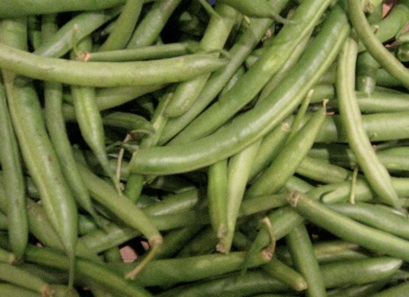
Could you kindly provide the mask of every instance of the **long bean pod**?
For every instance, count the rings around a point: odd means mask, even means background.
[[[46,80],[75,85],[94,87],[111,87],[135,85],[160,84],[174,82],[183,81],[204,73],[213,71],[225,65],[225,60],[210,55],[202,54],[189,55],[180,57],[148,61],[129,62],[125,63],[115,62],[84,62],[42,57],[1,44],[0,45],[0,67],[31,78]]]
[[[205,166],[234,154],[267,133],[282,121],[298,104],[306,94],[314,82],[313,77],[317,78],[333,60],[344,40],[349,30],[345,15],[339,7],[334,7],[326,22],[319,34],[310,45],[304,54],[304,63],[297,66],[280,86],[273,91],[266,99],[253,109],[238,117],[234,122],[227,125],[209,136],[193,142],[188,146],[184,145],[161,147],[138,151],[134,153],[129,165],[130,170],[134,172],[154,174],[167,174],[191,170]]]

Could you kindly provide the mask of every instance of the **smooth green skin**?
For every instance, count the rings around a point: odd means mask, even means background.
[[[334,165],[325,160],[317,158],[309,157],[307,154],[296,169],[296,173],[300,175],[319,182],[322,183],[335,183],[345,181],[351,176],[352,172],[340,166]]]
[[[13,265],[2,263],[0,263],[0,279],[3,281],[31,290],[40,294],[44,294],[46,297],[51,291],[50,285],[43,280],[39,277],[25,270]]]
[[[180,283],[197,281],[212,277],[214,277],[240,270],[243,260],[245,256],[245,252],[234,252],[224,255],[219,253],[200,256],[187,257],[170,259],[156,260],[151,261],[138,275],[135,282],[143,286],[173,285]],[[251,259],[250,263],[250,267],[257,267],[270,261],[272,256],[267,253],[261,252]],[[133,269],[139,262],[133,263],[112,263],[112,267],[123,273]]]
[[[1,124],[0,136],[2,140],[2,144],[0,152],[0,161],[4,175],[4,185],[7,196],[7,208],[5,211],[9,221],[8,228],[11,249],[15,254],[17,258],[22,259],[26,247],[28,242],[28,223],[25,199],[25,184],[23,174],[22,159],[20,151],[18,147],[19,146],[7,101],[12,100],[13,82],[13,74],[3,70],[4,85],[0,78],[1,114]],[[27,18],[16,19],[2,20],[0,23],[0,41],[22,49],[26,51],[27,33]]]
[[[197,54],[165,59],[149,61],[127,62],[123,63],[119,62],[84,62],[42,57],[1,44],[0,45],[0,67],[31,78],[59,82],[71,85],[87,86],[92,87],[113,87],[135,85],[140,85],[159,84],[183,81],[202,74],[213,71],[225,65],[227,61],[204,54]]]
[[[32,177],[40,192],[40,197],[49,220],[53,228],[57,233],[70,260],[70,274],[69,285],[72,285],[73,278],[75,273],[75,250],[78,232],[77,229],[77,207],[67,184],[65,180],[56,154],[46,130],[38,95],[32,84],[28,82],[21,86],[17,86],[14,81],[14,73],[8,73],[9,84],[7,90],[7,97],[9,109],[21,153],[28,171]],[[2,27],[2,42],[24,50],[27,36],[23,34],[12,34],[13,23],[11,24],[9,31],[7,27]]]
[[[28,0],[4,0],[0,9],[0,18],[14,17],[27,15],[31,15],[46,14],[70,11],[95,10],[110,8],[116,6],[120,5],[125,3],[125,0],[106,0],[102,1],[90,0],[76,0],[68,2],[63,0],[59,1],[51,0],[46,0],[36,1],[35,5],[32,5],[32,1]]]
[[[250,271],[243,275],[238,273],[222,277],[214,280],[202,281],[199,283],[195,283],[184,286],[180,286],[158,294],[157,297],[171,297],[175,296],[184,297],[221,296],[221,295],[231,297],[251,296],[258,293],[279,293],[288,292],[289,287],[261,271]]]
[[[312,146],[315,138],[326,117],[326,108],[324,107],[317,111],[305,125],[298,131],[294,135],[282,148],[282,150],[265,170],[254,182],[246,192],[246,197],[257,196],[269,194],[273,194],[281,188],[289,177],[294,174],[299,164]]]
[[[126,280],[118,274],[114,273],[104,265],[78,257],[76,259],[77,277],[81,282],[85,281],[95,282],[110,291],[121,294],[122,296],[137,297],[148,297],[152,295],[143,288]],[[44,247],[41,248],[33,246],[29,246],[26,253],[27,261],[52,267],[66,270],[69,264],[66,257],[58,251]]]
[[[274,129],[267,134],[262,138],[258,152],[256,156],[251,165],[251,170],[249,176],[249,180],[253,180],[261,171],[269,165],[274,158],[278,155],[281,150],[282,145],[283,146],[291,132],[290,121],[286,120],[279,125]]]
[[[359,245],[370,250],[382,253],[407,261],[409,258],[409,244],[407,241],[390,234],[359,223],[351,219],[332,210],[320,202],[310,198],[309,196],[298,192],[294,192],[288,195],[288,203],[292,206],[294,210],[306,219],[310,221],[342,239]]]
[[[367,52],[365,52],[358,54],[356,65],[356,90],[369,94],[371,94],[375,91],[376,85],[376,79],[377,73],[379,66],[378,62]]]
[[[127,0],[123,8],[121,13],[116,22],[112,32],[110,34],[105,42],[101,46],[97,51],[102,51],[122,49],[125,48],[133,32],[140,15],[144,1],[142,0]]]
[[[373,149],[369,138],[365,131],[362,122],[361,114],[355,93],[355,73],[358,49],[358,45],[356,41],[351,38],[348,38],[339,56],[338,63],[336,87],[338,98],[338,104],[342,127],[345,131],[350,146],[357,159],[359,167],[364,173],[368,181],[384,203],[391,205],[395,207],[399,207],[398,197],[393,187],[389,173],[377,157]]]
[[[149,218],[145,215],[143,211],[123,195],[118,194],[114,188],[96,175],[82,164],[77,163],[81,177],[86,181],[86,185],[93,198],[106,207],[118,218],[126,224],[144,234],[147,238],[152,247],[161,245],[163,240],[161,235],[155,226],[151,222]]]
[[[338,262],[322,265],[322,274],[326,276],[324,278],[327,288],[331,288],[370,283],[387,279],[393,276],[401,266],[403,262],[401,259],[397,259],[386,257],[373,257],[375,258],[370,258]]]
[[[160,144],[164,144],[190,123],[191,121],[203,111],[222,90],[243,63],[246,58],[263,37],[270,26],[274,22],[270,19],[250,19],[250,27],[239,37],[237,41],[232,47],[229,52],[229,63],[224,67],[214,72],[211,76],[199,95],[197,99],[190,108],[189,110],[179,117],[169,119],[168,123],[163,132],[159,142]],[[286,4],[288,0],[280,0],[276,5],[280,8]]]
[[[376,37],[371,28],[360,5],[360,1],[348,0],[348,15],[354,29],[360,41],[364,44],[366,49],[382,67],[386,69],[393,77],[399,80],[406,89],[409,89],[409,70],[392,55]]]
[[[212,228],[216,235],[220,240],[217,246],[217,250],[221,252],[226,252],[224,243],[225,235],[227,227],[227,206],[228,184],[228,163],[226,158],[217,162],[209,166],[208,171],[207,193],[208,203],[208,207],[210,218]]]
[[[366,203],[357,203],[353,204],[347,203],[337,203],[335,204],[329,204],[328,207],[334,210],[355,220],[378,229],[400,237],[402,238],[409,239],[409,225],[406,217],[401,215],[396,214],[378,205],[373,205]]]
[[[160,0],[155,2],[152,6],[149,11],[137,26],[131,37],[127,46],[127,48],[136,48],[136,47],[152,45],[156,41],[160,34],[163,28],[166,24],[172,14],[180,4],[182,0]]]
[[[171,141],[172,145],[190,142],[201,138],[212,133],[228,121],[257,95],[274,74],[280,69],[296,47],[305,37],[310,35],[312,30],[330,3],[326,0],[314,1],[308,0],[302,2],[295,10],[292,19],[293,22],[286,24],[272,41],[272,43],[252,67],[250,67],[237,83],[216,102],[204,111]],[[305,59],[307,65],[309,59]]]
[[[319,34],[310,45],[303,56],[305,63],[299,64],[274,92],[254,108],[239,116],[233,121],[209,136],[185,145],[176,145],[137,150],[134,154],[129,165],[129,170],[136,173],[155,174],[169,174],[188,171],[200,168],[237,153],[270,131],[292,112],[302,100],[318,77],[322,74],[335,58],[349,30],[345,14],[339,7],[335,7],[329,16]]]
[[[122,49],[112,50],[100,52],[90,52],[87,57],[87,61],[120,62],[124,62],[128,61],[156,59],[167,58],[188,54],[197,51],[197,42],[193,41],[187,41],[185,42],[179,42],[175,43],[161,44],[149,46],[140,47],[132,49]]]
[[[292,288],[297,291],[304,291],[308,286],[306,279],[298,272],[294,268],[287,265],[281,261],[274,257],[270,262],[262,266],[262,269],[271,276],[276,279],[286,284]]]
[[[78,205],[88,212],[96,219],[97,215],[93,207],[89,193],[79,176],[72,150],[70,142],[67,135],[66,126],[62,111],[63,97],[63,86],[57,83],[44,82],[44,99],[45,103],[44,112],[44,117],[47,129],[52,143],[59,160],[64,175]],[[52,35],[57,31],[56,19],[56,15],[48,15],[43,17],[42,32],[42,38],[44,41],[49,40]]]
[[[199,44],[199,51],[208,52],[216,52],[222,50],[234,26],[239,15],[237,11],[229,6],[217,3],[210,20]],[[206,84],[211,74],[210,73],[197,77],[197,78],[180,83],[176,88],[172,99],[166,109],[166,114],[170,117],[178,117],[187,111],[192,105],[199,95],[201,91]]]
[[[25,297],[42,297],[39,293],[13,285],[4,283],[0,284],[0,293],[2,296],[6,296]]]
[[[0,157],[3,174],[3,178],[8,200],[6,214],[7,214],[8,226],[7,226],[11,248],[19,259],[23,258],[24,251],[28,241],[28,224],[25,199],[25,187],[19,151],[17,141],[13,129],[9,112],[8,113],[7,101],[4,86],[0,82],[0,137],[2,141],[0,152]]]
[[[105,23],[112,19],[119,14],[120,10],[118,9],[112,9],[114,10],[100,11],[84,12],[74,17],[53,34],[44,39],[40,47],[35,50],[34,54],[46,57],[52,57],[57,58],[62,56],[70,51],[74,45],[73,38],[73,33],[77,42],[89,35]],[[78,28],[74,29],[75,25]]]
[[[322,275],[322,272],[320,268],[314,252],[312,243],[307,230],[304,224],[298,224],[286,237],[286,242],[296,270],[303,275],[307,283],[307,287],[304,295],[313,297],[326,296],[326,290]]]

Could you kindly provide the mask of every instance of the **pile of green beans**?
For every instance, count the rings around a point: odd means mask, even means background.
[[[351,0],[113,0],[97,1],[3,0],[0,6],[0,296],[39,297],[179,297],[358,296],[409,296],[409,161],[409,66],[408,61],[409,1]]]

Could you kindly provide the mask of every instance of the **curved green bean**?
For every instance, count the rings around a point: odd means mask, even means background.
[[[149,61],[131,62],[122,63],[118,62],[83,62],[52,58],[46,58],[13,48],[0,43],[0,67],[31,78],[60,82],[72,85],[95,87],[113,87],[135,85],[140,85],[159,84],[182,81],[218,69],[226,64],[225,60],[204,54],[196,54],[179,57]]]
[[[339,7],[334,7],[321,31],[310,45],[304,54],[303,58],[305,62],[298,65],[279,86],[269,96],[253,109],[238,117],[233,121],[209,136],[193,142],[188,145],[180,145],[152,148],[135,152],[129,164],[130,171],[139,173],[156,174],[167,174],[187,171],[203,167],[234,154],[266,134],[288,116],[304,97],[320,74],[325,71],[327,66],[331,64],[349,30],[345,14]]]
[[[336,86],[339,102],[340,115],[343,127],[346,132],[348,142],[358,161],[358,164],[364,173],[374,190],[379,196],[380,199],[385,203],[395,207],[399,207],[398,197],[391,182],[389,173],[377,157],[373,149],[368,136],[365,133],[362,123],[360,111],[354,91],[355,87],[355,71],[358,45],[356,41],[350,37],[346,42],[338,60],[338,69]]]
[[[384,46],[376,37],[371,28],[360,5],[360,1],[348,0],[348,12],[351,23],[359,38],[363,43],[368,51],[383,68],[384,68],[394,77],[400,81],[405,88],[409,89],[409,70],[396,59]]]

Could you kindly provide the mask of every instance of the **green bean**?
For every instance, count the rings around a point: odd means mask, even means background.
[[[280,152],[269,166],[256,180],[246,192],[246,196],[248,197],[274,193],[284,186],[286,180],[292,175],[293,175],[298,165],[311,147],[318,132],[326,116],[326,108],[324,107],[318,110],[308,123],[303,126],[284,146],[282,152]]]
[[[306,181],[294,175],[288,179],[285,185],[285,189],[286,189],[289,191],[294,191],[292,190],[299,191],[305,193],[314,188],[315,187]]]
[[[389,13],[379,22],[373,25],[373,31],[378,40],[383,43],[394,38],[400,32],[404,29],[407,24],[409,20],[408,14],[409,10],[408,1],[402,1],[395,4]],[[364,46],[361,46],[360,49],[364,49]]]
[[[87,61],[119,62],[123,62],[135,60],[145,60],[167,58],[188,54],[197,51],[197,43],[194,41],[187,41],[183,42],[171,43],[165,44],[161,44],[150,46],[143,46],[132,49],[123,49],[113,50],[101,52],[90,52],[87,56]]]
[[[246,186],[250,172],[253,160],[258,152],[261,141],[258,141],[248,147],[239,153],[230,158],[228,166],[227,183],[226,212],[227,210],[226,221],[226,231],[223,249],[228,252],[230,250],[233,239],[237,219],[243,199]]]
[[[398,284],[392,287],[388,288],[385,289],[379,292],[372,295],[372,296],[377,297],[385,297],[389,296],[400,297],[408,296],[407,295],[409,291],[409,285],[407,282],[403,282],[405,283]]]
[[[8,223],[7,226],[11,249],[18,259],[22,259],[28,240],[28,224],[25,200],[25,186],[22,169],[21,158],[18,148],[17,140],[13,128],[7,105],[6,91],[0,80],[0,137],[2,141],[0,152],[0,161],[3,172],[3,182],[5,189],[7,200],[7,208],[5,211]]]
[[[158,90],[165,86],[160,84],[161,85],[151,85],[133,86],[129,86],[109,88],[96,89],[96,102],[98,107],[100,111],[102,111],[116,107],[131,101],[136,98],[140,97],[144,95]],[[74,109],[72,105],[64,104],[63,109],[64,118],[68,121],[73,121],[75,118],[75,113]],[[69,99],[72,101],[72,98]]]
[[[34,49],[38,48],[42,43],[42,39],[40,25],[40,21],[38,16],[32,15],[31,16],[27,16],[27,28],[28,40]]]
[[[392,185],[389,173],[376,156],[371,145],[369,138],[365,133],[362,123],[360,111],[354,91],[355,83],[355,71],[357,51],[357,43],[350,37],[346,42],[342,52],[341,52],[338,63],[338,77],[336,85],[339,102],[340,115],[343,127],[347,134],[348,142],[358,161],[358,164],[376,193],[378,194],[381,201],[395,207],[399,207],[398,197]]]
[[[322,183],[335,183],[344,181],[348,179],[351,175],[350,171],[342,167],[331,164],[325,160],[320,159],[307,156],[301,161],[295,172],[300,175],[319,182]]]
[[[384,287],[387,282],[388,281],[378,281],[372,283],[361,285],[351,286],[347,288],[340,288],[329,290],[328,291],[328,297],[340,297],[349,296],[347,297],[372,296],[377,292],[383,287]]]
[[[154,130],[151,124],[145,117],[137,115],[133,113],[128,113],[124,112],[116,111],[103,116],[102,120],[104,125],[104,126],[108,126],[118,128],[123,128],[126,132],[148,134],[154,133]]]
[[[155,260],[149,263],[145,269],[138,275],[137,283],[147,287],[162,285],[172,285],[180,283],[196,281],[218,276],[239,270],[243,261],[245,254],[244,252],[232,252],[227,255],[217,254],[190,257],[186,257],[178,259],[171,259]],[[266,252],[261,252],[253,257],[250,262],[250,267],[257,267],[271,260],[271,256]],[[131,269],[139,262],[134,263],[119,263],[111,266],[123,273]]]
[[[105,288],[106,290],[120,293],[121,295],[133,297],[142,296],[146,297],[151,296],[146,290],[128,281],[109,270],[106,266],[78,257],[76,260],[76,264],[78,277],[89,279]],[[69,266],[66,257],[62,254],[52,249],[44,247],[41,248],[33,246],[29,246],[26,253],[27,261],[34,263],[45,265],[59,269],[63,269],[66,270]]]
[[[188,285],[176,287],[157,295],[159,297],[170,297],[174,296],[187,297],[196,297],[211,296],[223,294],[223,296],[232,297],[251,296],[258,293],[271,293],[288,292],[288,286],[264,273],[260,271],[250,271],[244,275],[238,273],[222,277],[212,280],[203,281],[199,283],[195,283]]]
[[[143,233],[147,237],[151,247],[159,247],[162,243],[162,237],[159,232],[142,211],[134,204],[123,196],[118,194],[112,186],[96,176],[87,168],[83,165],[78,163],[79,172],[83,179],[86,180],[86,184],[93,198],[106,207],[122,221],[131,227]]]
[[[15,17],[27,15],[33,15],[54,13],[63,12],[73,11],[92,10],[97,10],[109,8],[120,5],[124,4],[126,2],[123,0],[110,0],[102,2],[96,3],[90,0],[80,1],[79,0],[68,3],[64,1],[53,1],[47,0],[37,1],[35,6],[29,4],[26,0],[22,0],[16,1],[8,0],[3,2],[0,11],[0,18]]]
[[[266,168],[277,155],[281,151],[281,147],[283,146],[289,135],[291,130],[290,125],[290,121],[285,120],[277,127],[264,136],[260,144],[259,150],[253,162],[250,174],[248,179],[252,180],[264,169]]]
[[[118,62],[84,62],[42,57],[13,48],[0,43],[0,67],[31,78],[58,82],[75,85],[94,87],[113,87],[133,85],[140,85],[159,84],[182,81],[204,73],[213,71],[225,65],[225,60],[205,54],[196,54],[179,57],[148,61],[128,62],[124,63]]]
[[[224,253],[228,251],[225,248],[226,243],[224,241],[227,229],[227,215],[228,211],[227,207],[228,185],[228,163],[226,159],[217,162],[209,166],[208,173],[208,182],[207,186],[208,206],[212,228],[219,240],[217,247],[217,250]]]
[[[71,86],[71,90],[76,118],[81,134],[85,142],[94,153],[105,174],[110,177],[118,192],[121,193],[119,182],[114,173],[110,169],[109,162],[105,146],[105,136],[104,129],[100,112],[96,103],[96,97],[94,88],[87,87]],[[91,45],[91,41],[90,38],[84,38],[78,46],[78,50],[89,49]]]
[[[46,82],[44,86],[45,113],[45,120],[47,129],[50,135],[50,139],[55,149],[57,156],[62,167],[63,174],[66,179],[76,201],[79,205],[96,219],[99,218],[98,217],[92,205],[90,196],[83,182],[80,178],[77,170],[70,143],[68,138],[64,119],[62,113],[62,85],[57,83],[52,83]],[[43,40],[48,40],[50,35],[56,30],[55,15],[44,16],[44,24],[42,29],[43,33]]]
[[[367,226],[357,222],[328,208],[323,204],[310,198],[306,195],[298,192],[293,192],[288,196],[288,201],[296,211],[306,219],[310,221],[342,239],[359,245],[370,250],[374,251],[404,260],[408,259],[408,253],[409,245],[407,241],[385,232]]]
[[[230,59],[228,64],[224,67],[214,72],[211,76],[196,100],[188,111],[179,117],[169,119],[168,124],[165,128],[159,143],[162,144],[168,141],[180,131],[205,109],[220,92],[242,64],[245,59],[259,42],[273,21],[270,19],[250,19],[250,27],[239,37],[237,41],[232,47],[229,52]],[[281,0],[275,2],[277,9],[281,9],[287,2],[287,0]]]
[[[152,45],[156,40],[172,14],[174,12],[181,2],[181,0],[160,0],[155,2],[152,6],[149,11],[137,26],[126,48],[136,48],[136,47]]]
[[[365,203],[356,203],[352,205],[348,203],[337,203],[328,205],[329,208],[360,222],[368,225],[378,229],[403,238],[408,239],[409,237],[409,225],[407,225],[407,218],[397,214],[393,213],[389,210],[385,209],[379,205],[372,205]],[[382,219],[380,222],[380,217]]]
[[[142,9],[143,4],[143,0],[127,0],[120,15],[116,21],[115,26],[113,30],[105,41],[98,50],[103,51],[121,49],[125,48],[130,38],[135,27]]]
[[[42,45],[34,51],[34,54],[46,57],[53,57],[57,58],[63,56],[71,50],[73,46],[73,34],[75,34],[75,38],[79,40],[95,31],[99,27],[119,14],[120,10],[116,8],[111,10],[103,11],[84,12],[71,19],[52,36],[43,41]]]
[[[303,291],[307,289],[308,285],[306,279],[299,273],[276,258],[273,258],[270,262],[262,266],[262,269],[272,277],[286,284],[292,288],[297,291]]]
[[[206,226],[199,231],[177,254],[177,258],[183,258],[195,256],[202,256],[212,254],[217,251],[217,245],[220,241],[213,229],[211,226]]]
[[[377,72],[379,65],[368,52],[365,52],[358,54],[356,65],[356,89],[365,93],[370,94],[374,92],[376,85],[376,78]]]
[[[359,38],[363,43],[368,51],[380,65],[384,67],[391,75],[400,81],[405,88],[409,89],[409,70],[396,59],[379,41],[374,34],[367,20],[363,11],[360,6],[359,2],[351,0],[348,0],[348,12],[351,23],[357,34]]]
[[[325,241],[317,242],[313,244],[314,253],[317,260],[321,266],[328,263],[334,263],[365,258],[369,257],[360,250],[358,245],[340,240],[331,240],[329,241]],[[276,256],[283,261],[288,265],[293,266],[293,262],[291,258],[290,252],[288,250],[287,246],[279,246],[276,251]]]
[[[326,70],[326,65],[330,65],[339,48],[343,41],[342,36],[346,36],[348,29],[345,16],[340,8],[335,7],[332,11],[321,31],[308,48],[304,54],[305,63],[300,64],[291,73],[285,81],[260,104],[251,110],[236,118],[236,120],[209,136],[193,142],[189,146],[183,145],[152,148],[135,152],[129,164],[130,171],[139,173],[156,174],[167,174],[186,171],[200,168],[232,155],[267,133],[282,121],[298,104],[306,94],[314,82],[313,76],[317,78]],[[320,51],[319,56],[316,50]],[[337,34],[337,38],[332,39]]]
[[[10,284],[3,283],[1,284],[0,285],[0,294],[2,294],[4,296],[26,297],[41,297],[41,295],[37,293],[27,289],[21,288],[21,287]]]
[[[0,263],[0,279],[7,282],[30,290],[36,292],[42,296],[52,296],[52,291],[50,285],[40,278],[33,274],[22,269],[17,266],[12,266],[14,265]]]
[[[172,140],[173,144],[196,140],[210,134],[226,122],[243,107],[253,99],[269,80],[281,67],[294,49],[304,38],[310,34],[320,16],[325,10],[330,3],[325,0],[321,1],[302,2],[296,10],[292,19],[293,22],[285,24],[273,41],[272,45],[263,54],[256,63],[242,76],[240,81],[228,92],[214,104],[208,108],[203,112]],[[306,24],[302,26],[296,24],[300,23]],[[295,37],[290,39],[289,36]]]
[[[314,253],[311,241],[307,230],[304,224],[298,224],[286,237],[286,242],[296,269],[303,275],[307,283],[306,296],[326,296],[326,289],[322,277],[322,273]]]
[[[47,134],[42,116],[42,112],[38,96],[33,86],[29,83],[23,86],[12,85],[12,80],[7,91],[9,108],[11,116],[24,161],[36,184],[39,189],[42,202],[50,222],[60,238],[71,262],[71,266],[70,270],[71,274],[69,285],[72,285],[75,267],[75,249],[77,237],[77,209],[74,200],[63,176],[55,151]],[[20,36],[20,40],[15,41],[14,45],[20,45],[27,36]],[[9,44],[14,42],[6,39],[9,32],[2,30],[4,38]]]
[[[236,10],[227,5],[219,3],[216,6],[205,31],[199,44],[200,51],[208,52],[222,50],[229,36],[239,14]],[[211,73],[181,83],[176,87],[174,95],[166,110],[166,114],[170,117],[177,117],[186,112],[197,98],[205,85]]]
[[[322,272],[325,276],[325,282],[331,285],[326,288],[342,287],[360,284],[364,284],[377,281],[382,281],[393,276],[401,266],[403,262],[402,260],[388,257],[376,257],[374,258],[370,258],[354,260],[342,262],[338,262],[322,265]]]

